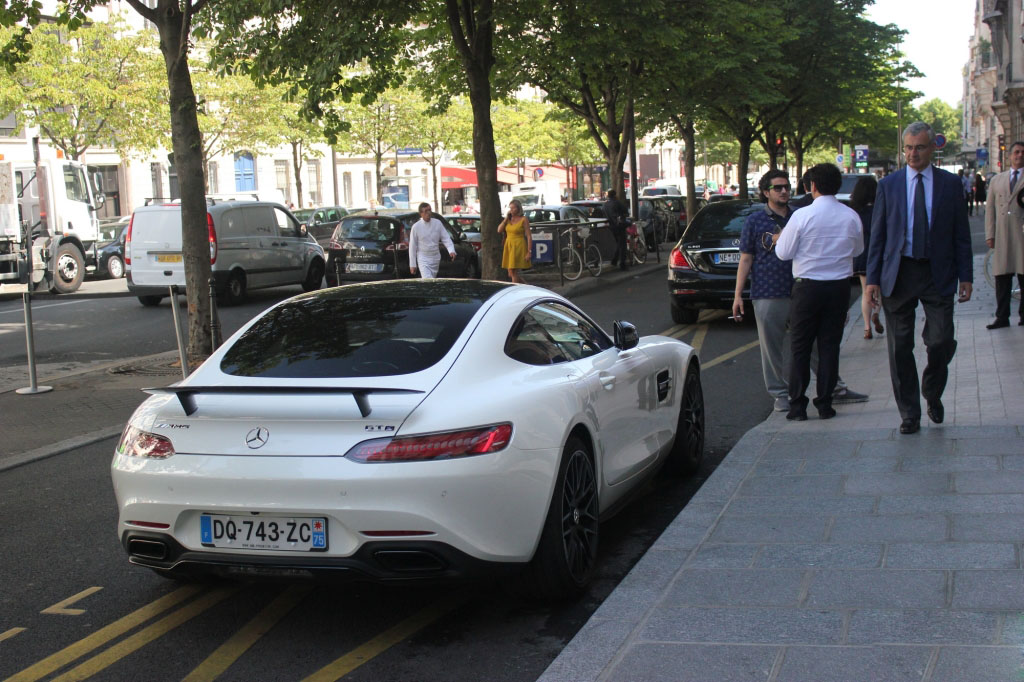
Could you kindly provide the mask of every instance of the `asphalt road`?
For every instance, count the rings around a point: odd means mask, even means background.
[[[700,474],[690,479],[659,478],[602,529],[599,573],[587,596],[576,602],[552,605],[530,604],[506,592],[500,584],[406,588],[348,585],[257,583],[176,584],[128,564],[115,535],[116,511],[108,470],[113,440],[2,473],[0,485],[0,548],[5,553],[0,575],[0,679],[54,679],[253,680],[334,679],[359,680],[535,680],[650,545],[744,432],[766,417],[771,405],[763,390],[754,325],[725,320],[726,313],[706,313],[697,325],[674,326],[669,317],[665,277],[660,271],[580,296],[574,300],[607,329],[615,318],[634,322],[642,334],[668,332],[700,348],[708,419],[706,459]],[[36,309],[37,347],[42,362],[86,362],[172,350],[169,304],[144,309],[133,297],[74,302],[57,299],[39,303]],[[221,310],[226,332],[295,289],[256,292],[248,305]],[[20,360],[8,333],[0,336],[0,368]],[[18,303],[0,303],[0,324],[14,316],[2,313]]]

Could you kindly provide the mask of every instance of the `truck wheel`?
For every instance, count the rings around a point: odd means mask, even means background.
[[[159,306],[163,297],[156,295],[147,295],[143,296],[138,296],[138,300],[139,300],[141,304],[147,307],[152,307]]]
[[[85,274],[84,258],[81,252],[74,244],[64,243],[59,246],[57,252],[57,260],[52,289],[53,293],[71,293],[79,289]]]
[[[246,286],[245,275],[239,270],[234,270],[227,279],[223,291],[220,292],[220,297],[224,305],[232,306],[241,304],[244,300],[246,296]]]

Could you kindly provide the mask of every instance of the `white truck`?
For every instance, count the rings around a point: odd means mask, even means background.
[[[47,289],[57,293],[70,293],[78,289],[89,266],[95,267],[97,242],[100,235],[96,213],[105,198],[99,190],[99,177],[90,182],[86,167],[79,162],[61,158],[54,152],[42,157],[36,150],[37,163],[0,161],[0,287],[11,285],[28,285],[31,290]]]
[[[512,197],[520,201],[524,206],[535,205],[560,205],[563,194],[562,186],[556,181],[537,180],[537,181],[513,184],[511,190]]]

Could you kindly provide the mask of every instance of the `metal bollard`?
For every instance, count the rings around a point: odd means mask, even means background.
[[[179,316],[178,299],[178,285],[169,286],[172,309],[172,313],[178,347],[183,379],[187,378],[190,372],[187,360],[186,345],[182,333]]]
[[[334,266],[336,277],[335,286],[340,286],[340,270],[339,261],[336,257],[334,261]],[[396,273],[397,271],[397,264],[396,266]]]
[[[217,308],[215,278],[211,276],[209,283],[211,340],[212,345],[211,352],[215,351],[222,342],[221,333],[221,327]]]
[[[54,389],[50,386],[38,386],[37,381],[34,348],[34,342],[32,316],[31,309],[31,293],[26,290],[23,294],[24,315],[26,335],[28,368],[29,372],[30,386],[16,389],[16,394],[26,395],[49,392]]]

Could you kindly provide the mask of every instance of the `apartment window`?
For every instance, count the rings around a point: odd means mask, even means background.
[[[344,198],[343,202],[345,206],[350,207],[354,205],[352,194],[352,173],[347,171],[343,173],[343,194]]]
[[[318,205],[322,204],[321,166],[319,160],[309,160],[307,163],[307,175],[308,181],[307,192],[312,205]]]
[[[280,191],[285,200],[290,200],[291,196],[291,187],[289,169],[290,162],[287,160],[275,160],[275,167],[276,189]]]
[[[164,198],[162,176],[163,172],[161,163],[157,162],[150,163],[151,169],[151,176],[152,198]]]
[[[376,198],[372,190],[372,184],[371,173],[368,171],[364,171],[363,175],[364,193],[364,197],[367,204],[372,199]]]
[[[219,193],[218,164],[217,162],[209,162],[207,166],[207,188],[209,193],[214,194]]]

